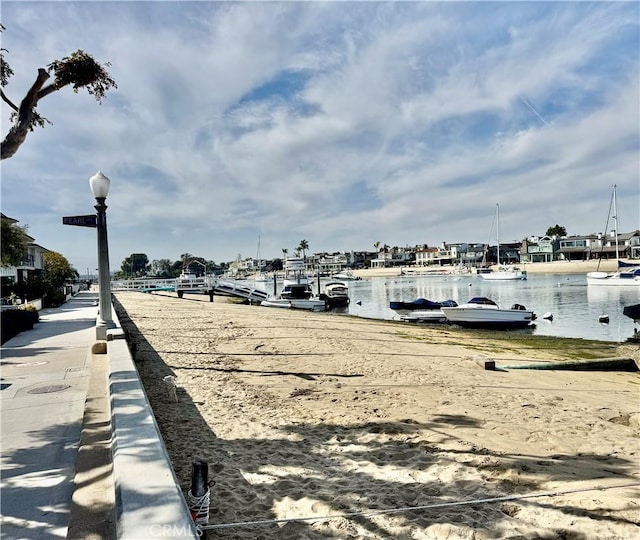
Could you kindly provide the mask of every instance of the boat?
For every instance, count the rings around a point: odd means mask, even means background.
[[[324,298],[329,308],[340,307],[345,307],[349,305],[350,300],[348,295],[349,291],[348,286],[343,281],[330,281],[324,285],[324,294],[319,296]]]
[[[257,258],[256,256],[257,264],[257,271],[252,278],[254,282],[264,283],[266,282],[273,281],[271,277],[262,271],[262,264],[263,262],[261,258],[260,243],[260,235],[258,235]]]
[[[587,285],[592,286],[612,286],[616,287],[623,286],[640,287],[640,264],[636,264],[626,263],[620,260],[617,227],[617,209],[616,186],[614,183],[610,208],[610,214],[613,208],[613,220],[614,226],[612,231],[615,239],[615,253],[617,265],[617,271],[610,273],[597,270],[586,274]],[[598,263],[598,269],[600,262],[601,258]]]
[[[336,273],[331,275],[331,278],[334,279],[344,281],[354,281],[361,280],[361,276],[356,276],[351,270],[347,270],[342,272]]]
[[[305,309],[315,311],[322,311],[327,309],[327,302],[323,299],[318,297],[314,297],[309,278],[306,273],[304,260],[300,258],[292,258],[285,260],[283,287],[279,295],[271,295],[261,302],[262,306],[269,307],[299,309]]]
[[[524,280],[528,279],[526,271],[522,270],[517,266],[500,264],[500,252],[499,229],[499,204],[496,204],[496,230],[497,252],[497,257],[498,265],[494,267],[488,272],[479,273],[483,279],[493,281],[501,281]]]
[[[314,311],[325,311],[327,308],[326,302],[319,298],[303,298],[299,299],[293,298],[270,297],[261,302],[261,306],[268,307],[309,310]]]
[[[640,343],[640,330],[635,327],[635,323],[636,324],[640,322],[640,304],[636,304],[623,307],[623,315],[624,315],[634,320],[634,335],[627,339],[629,342],[636,343]]]
[[[284,271],[283,288],[279,295],[283,298],[296,298],[294,299],[310,298],[313,294],[309,277],[306,272],[305,263],[303,259],[298,257],[286,259],[284,265]]]
[[[428,310],[413,310],[406,314],[401,315],[400,319],[405,322],[428,323],[446,323],[448,320],[442,309],[430,309]]]
[[[511,328],[523,328],[529,326],[535,319],[535,314],[520,304],[515,304],[509,309],[501,308],[497,303],[490,299],[485,297],[473,297],[468,302],[455,307],[442,307],[441,309],[449,322],[467,327],[504,329]]]
[[[631,305],[623,307],[623,315],[624,315],[634,320],[634,322],[640,322],[640,304],[634,304],[636,305]]]
[[[399,313],[404,313],[416,310],[439,310],[442,306],[453,307],[458,306],[454,300],[446,300],[441,302],[437,301],[433,301],[423,298],[417,298],[417,299],[409,302],[401,301],[390,301],[389,306],[390,309]]]

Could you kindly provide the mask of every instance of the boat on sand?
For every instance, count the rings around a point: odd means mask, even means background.
[[[419,310],[423,311],[428,310],[439,310],[442,306],[453,307],[457,306],[457,303],[453,300],[433,301],[423,298],[418,298],[412,301],[390,301],[389,308],[397,313],[402,314],[412,311]]]
[[[531,311],[526,309],[523,305],[515,304],[510,308],[501,308],[497,303],[490,299],[485,297],[473,297],[468,302],[455,307],[442,307],[441,309],[449,322],[465,327],[486,328],[502,329],[515,328],[523,328],[529,326],[535,319],[535,314]]]

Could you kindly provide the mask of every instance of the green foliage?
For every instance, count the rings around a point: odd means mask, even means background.
[[[7,159],[13,156],[24,142],[28,133],[38,126],[42,127],[47,123],[52,123],[37,113],[36,108],[42,99],[66,86],[72,86],[74,92],[84,89],[100,103],[105,97],[108,90],[118,87],[105,68],[111,65],[107,63],[101,65],[89,54],[80,49],[59,60],[55,60],[47,65],[47,69],[39,68],[34,82],[23,97],[14,103],[3,90],[0,94],[2,101],[9,106],[11,113],[11,126],[2,143],[0,159]],[[0,85],[5,89],[13,72],[5,58],[6,49],[0,49]],[[53,82],[45,84],[50,78],[52,73],[54,77]],[[6,29],[0,24],[0,31]]]
[[[13,71],[5,60],[4,56],[4,52],[8,52],[7,49],[0,48],[0,84],[1,88],[6,86],[9,78],[13,75]],[[0,32],[5,30],[4,26],[0,24]]]
[[[20,226],[7,219],[1,219],[1,238],[0,242],[1,264],[3,267],[12,266],[19,266],[25,261],[28,250],[28,245],[32,242],[27,233],[28,226]]]
[[[143,253],[134,253],[124,259],[121,265],[121,271],[124,276],[131,277],[140,277],[146,275],[149,265],[149,261],[147,255]]]
[[[61,305],[65,302],[66,298],[65,294],[62,289],[52,289],[48,289],[43,298],[43,307],[56,307]]]
[[[25,309],[8,309],[2,311],[0,314],[0,322],[1,342],[4,343],[16,335],[23,331],[28,330],[33,328],[34,324],[38,322],[39,318],[37,310],[34,311]]]
[[[551,227],[548,228],[545,234],[547,236],[552,236],[565,237],[567,234],[566,228],[557,224],[555,226]]]
[[[78,272],[73,268],[65,257],[59,253],[55,252],[49,252],[44,255],[44,269],[42,278],[48,289],[58,289],[71,280],[77,279],[79,276]]]
[[[55,78],[54,84],[57,88],[61,88],[67,85],[73,85],[73,90],[77,93],[79,89],[86,88],[89,94],[93,95],[98,102],[102,102],[105,97],[106,92],[111,88],[117,88],[115,81],[110,77],[105,67],[110,67],[109,63],[104,64],[104,67],[96,62],[92,56],[79,49],[61,60],[56,60],[48,65],[49,71],[53,71]]]
[[[296,250],[297,253],[301,252],[304,258],[306,259],[306,252],[309,248],[309,244],[307,240],[303,239],[304,240],[301,240]]]

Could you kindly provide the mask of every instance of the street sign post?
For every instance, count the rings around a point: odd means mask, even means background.
[[[61,218],[64,225],[68,225],[88,227],[97,228],[97,217],[94,213],[93,215],[69,216]]]

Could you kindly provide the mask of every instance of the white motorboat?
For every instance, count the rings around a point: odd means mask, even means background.
[[[504,265],[500,264],[500,252],[499,229],[499,205],[496,203],[496,230],[497,252],[497,258],[498,264],[496,267],[492,267],[489,272],[485,272],[479,273],[484,280],[497,281],[527,280],[527,273],[516,266],[512,265]]]
[[[401,316],[400,319],[405,322],[430,323],[444,323],[448,320],[442,309],[430,309],[428,310],[415,310]]]
[[[331,281],[325,284],[325,300],[330,308],[337,307],[343,307],[348,306],[350,301],[349,296],[349,289],[345,282],[337,281]]]
[[[287,258],[284,264],[284,274],[283,287],[279,297],[286,298],[296,298],[294,299],[310,298],[313,294],[309,277],[306,272],[305,264],[303,258]]]
[[[527,280],[527,272],[522,270],[518,266],[508,265],[500,265],[492,268],[490,272],[484,273],[479,273],[484,280],[494,281],[517,280]]]
[[[483,328],[521,328],[530,325],[535,318],[535,314],[520,304],[515,304],[509,309],[502,308],[491,299],[484,297],[474,297],[467,302],[456,307],[442,307],[441,309],[448,321],[461,326]]]
[[[341,272],[331,275],[331,278],[343,281],[354,281],[361,280],[361,276],[356,276],[351,270],[348,270]]]
[[[304,261],[300,258],[290,258],[285,261],[284,270],[284,278],[283,287],[279,295],[270,296],[261,302],[262,306],[269,307],[299,309],[304,309],[316,311],[321,311],[326,310],[327,304],[325,300],[317,297],[313,297],[313,293],[308,275],[306,274]]]
[[[261,302],[261,306],[268,307],[296,309],[302,309],[314,311],[323,311],[327,308],[325,301],[318,298],[304,298],[300,299],[276,297],[270,297]]]
[[[587,285],[592,286],[612,286],[616,287],[623,286],[640,287],[640,266],[622,262],[619,257],[619,250],[617,226],[617,210],[616,185],[614,185],[611,202],[613,209],[613,216],[614,224],[613,233],[615,240],[615,252],[618,271],[610,273],[599,271],[590,272],[586,274]]]

